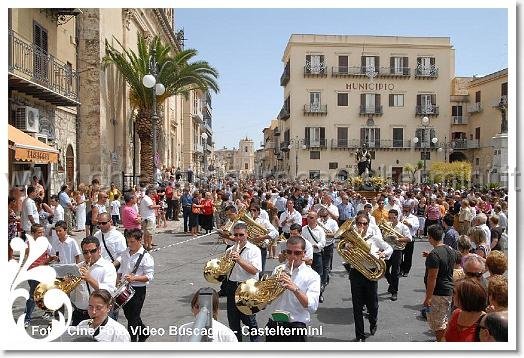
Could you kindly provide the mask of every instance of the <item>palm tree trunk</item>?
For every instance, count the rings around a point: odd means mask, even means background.
[[[138,135],[140,139],[140,182],[152,183],[153,167],[152,129],[152,122],[149,114],[144,111],[138,115],[136,121],[136,130]]]

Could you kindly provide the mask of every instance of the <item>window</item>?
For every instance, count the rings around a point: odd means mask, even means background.
[[[360,135],[360,139],[361,145],[365,145],[369,148],[373,148],[381,146],[380,145],[380,128],[361,128]]]
[[[404,94],[390,94],[389,97],[389,106],[392,107],[404,107]]]
[[[325,128],[323,127],[305,127],[305,142],[306,146],[311,147],[317,147],[324,146],[325,144]]]
[[[435,65],[435,58],[433,57],[418,57],[417,60],[417,74],[421,76],[433,76],[437,74],[436,68]]]
[[[429,151],[421,151],[421,160],[430,160],[431,158],[431,152]]]
[[[480,140],[480,127],[476,127],[475,130],[475,138],[476,140]]]
[[[249,164],[247,163],[245,163],[245,168],[246,170],[249,169]]]
[[[33,58],[34,76],[39,79],[43,79],[47,80],[48,74],[48,59],[47,55],[48,51],[48,33],[46,29],[37,23],[33,21],[33,42],[35,46],[37,51],[34,51]]]
[[[458,106],[452,106],[452,116],[455,117],[462,117],[462,113],[463,107],[460,105],[456,105]]]
[[[348,106],[348,93],[338,93],[337,96],[337,105],[340,106]]]
[[[403,128],[393,128],[393,147],[399,147],[399,148],[403,147]]]
[[[321,99],[320,92],[310,92],[310,108],[311,112],[319,112],[321,109]]]
[[[337,130],[337,147],[342,147],[347,148],[348,146],[348,127],[338,127]]]
[[[320,159],[320,151],[310,151],[310,159]]]
[[[380,94],[371,94],[367,93],[369,94],[361,94],[361,113],[372,114],[377,113],[381,113],[380,96]]]
[[[248,147],[246,145],[245,150],[246,154],[248,151]]]
[[[379,68],[379,57],[377,56],[362,56],[361,59],[361,73],[366,73],[367,71],[372,72],[377,72]]]
[[[391,57],[390,60],[390,72],[391,74],[402,75],[409,75],[408,58],[409,57]]]
[[[480,103],[481,101],[481,91],[477,91],[475,94],[475,103]]]
[[[506,82],[501,84],[501,96],[507,96],[508,87],[508,83]]]
[[[478,158],[475,159],[475,164],[476,166],[480,165],[480,159]]]
[[[433,114],[437,113],[438,114],[436,106],[436,95],[434,94],[421,94],[417,95],[417,113],[420,114]]]
[[[324,61],[324,56],[322,55],[306,55],[306,73],[315,74],[320,74],[324,73],[325,66]]]
[[[348,73],[348,63],[349,63],[347,54],[343,56],[338,56],[338,73]]]
[[[338,169],[338,162],[329,162],[329,169]]]
[[[309,172],[309,178],[312,179],[320,179],[320,171],[318,170],[312,170],[310,171]]]
[[[435,138],[436,137],[434,128],[417,128],[415,133],[415,137],[419,139],[415,146],[418,148],[427,148],[431,147],[432,148],[437,146],[438,142],[435,144],[431,142],[431,138]]]

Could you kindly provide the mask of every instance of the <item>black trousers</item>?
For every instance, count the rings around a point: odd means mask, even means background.
[[[75,307],[74,308],[72,314],[72,319],[71,326],[76,326],[82,321],[88,319],[90,319],[90,317],[87,310],[81,310]]]
[[[389,260],[386,261],[386,268],[385,277],[389,285],[388,292],[394,293],[398,293],[398,288],[400,272],[400,267],[402,256],[402,250],[394,250]]]
[[[166,199],[167,203],[166,218],[168,220],[172,220],[173,218],[174,204],[174,200],[172,199]]]
[[[412,241],[407,243],[405,248],[402,252],[402,261],[400,267],[400,271],[403,273],[408,274],[411,268],[412,264],[412,259],[414,248],[414,241]]]
[[[180,200],[178,199],[174,199],[173,202],[173,220],[179,220],[180,208]]]
[[[187,207],[183,207],[183,210],[184,232],[188,232],[189,230],[189,220],[191,213],[191,207],[189,206]]]
[[[327,285],[329,282],[329,274],[331,270],[331,266],[333,258],[333,254],[334,244],[332,243],[331,245],[325,246],[322,252],[322,263],[323,269],[321,279],[321,285]]]
[[[378,310],[378,299],[377,292],[378,282],[369,280],[358,271],[356,269],[352,268],[349,275],[352,298],[353,312],[356,336],[357,339],[365,339],[364,329],[363,310],[364,305],[367,307],[370,326],[377,326]]]
[[[312,269],[319,274],[319,275],[322,279],[323,274],[323,270],[322,253],[313,253],[313,256]]]
[[[131,337],[131,342],[143,342],[149,337],[144,333],[145,326],[140,316],[146,294],[146,287],[134,287],[135,293],[129,302],[123,306],[124,314],[128,322],[128,331]]]
[[[289,335],[287,335],[277,331],[275,335],[266,335],[266,342],[307,342],[306,329],[306,324],[301,322],[276,322],[271,319],[269,319],[266,327],[270,328],[279,329],[276,327],[291,328],[304,328],[304,330],[291,330]]]
[[[240,312],[237,308],[235,302],[235,291],[239,283],[232,281],[227,281],[226,288],[227,286],[227,313],[228,321],[230,329],[234,332],[239,342],[242,342],[243,335],[241,329],[241,322],[245,325],[249,327],[251,334],[251,329],[253,328],[257,329],[258,328],[255,315],[246,315]],[[250,335],[250,341],[254,342],[258,341],[258,335]]]

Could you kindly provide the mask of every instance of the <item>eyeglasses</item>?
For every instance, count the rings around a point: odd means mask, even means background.
[[[307,219],[314,219],[317,217],[309,216],[308,215]]]
[[[368,224],[368,222],[358,222],[357,220],[356,225],[358,226],[362,226],[360,225],[364,226],[367,226]]]
[[[244,236],[247,234],[241,233],[236,233],[232,235],[235,237],[239,237]]]
[[[105,225],[110,221],[104,221],[106,222],[99,221],[98,224],[101,225]]]
[[[469,277],[475,277],[480,278],[483,274],[483,272],[465,272],[465,275]]]
[[[303,252],[303,250],[291,250],[287,249],[286,251],[285,249],[286,254],[290,255],[294,254],[292,255],[298,256],[302,254]]]
[[[87,250],[83,250],[82,253],[85,255],[89,253],[91,254],[95,254],[98,250],[98,248],[94,248],[96,249]]]

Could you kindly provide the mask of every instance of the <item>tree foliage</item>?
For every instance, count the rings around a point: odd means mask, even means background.
[[[471,163],[463,161],[456,161],[451,163],[443,162],[438,162],[432,163],[430,170],[430,176],[433,182],[438,183],[444,183],[447,185],[452,185],[456,187],[463,186],[470,181],[472,169]]]

